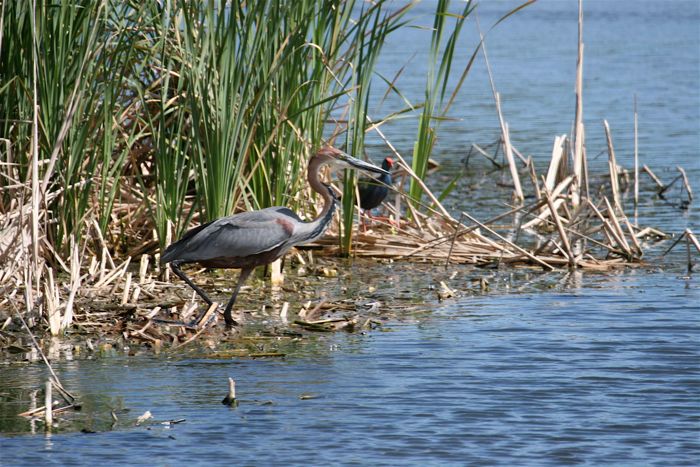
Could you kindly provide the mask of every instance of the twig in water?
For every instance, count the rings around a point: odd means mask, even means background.
[[[686,174],[683,168],[677,165],[677,169],[680,173],[682,177],[685,189],[686,189],[688,195],[689,201],[692,201],[693,199],[692,189],[691,188]]]
[[[634,162],[634,202],[635,210],[638,204],[639,184],[638,152],[638,124],[637,101],[637,97],[635,93],[634,98]]]
[[[687,233],[683,233],[685,234],[686,241],[687,263],[687,273],[689,276],[692,272],[692,270],[693,264],[691,259],[690,246],[691,241]]]
[[[575,113],[573,135],[574,143],[573,160],[574,166],[575,184],[572,190],[572,204],[575,208],[579,206],[581,194],[581,185],[583,181],[584,153],[584,140],[585,136],[583,118],[583,64],[584,54],[583,31],[583,7],[582,0],[578,1],[578,30],[577,53],[575,88]],[[564,161],[568,160],[564,157]]]
[[[654,173],[647,165],[643,165],[642,170],[647,173],[657,186],[657,189],[662,189],[664,188],[664,184]]]
[[[45,430],[50,431],[52,426],[53,420],[53,413],[52,406],[53,408],[52,393],[52,384],[50,379],[46,381],[45,392],[45,408],[46,406],[45,415]]]
[[[228,384],[229,388],[228,393],[224,399],[222,400],[222,404],[236,407],[238,404],[236,397],[235,381],[229,377],[228,380]]]
[[[689,246],[691,242],[700,254],[700,243],[690,229],[686,229],[672,244],[667,250],[662,253],[662,257],[669,253],[679,242],[685,238],[687,243],[688,251],[688,260],[690,266],[690,250]]]
[[[700,243],[694,234],[690,229],[686,229],[685,234],[686,236],[690,238],[691,242],[692,242],[699,253],[700,253]]]

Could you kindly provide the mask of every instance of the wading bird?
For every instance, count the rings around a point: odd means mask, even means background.
[[[385,170],[352,157],[331,146],[324,146],[309,161],[307,175],[309,186],[322,197],[324,204],[320,216],[309,222],[304,222],[288,207],[271,207],[257,211],[245,212],[221,218],[189,230],[176,242],[168,246],[161,257],[161,264],[170,263],[173,272],[190,286],[211,306],[213,302],[203,290],[192,282],[179,267],[183,264],[196,263],[208,268],[240,268],[241,272],[234,291],[224,311],[225,324],[230,327],[236,324],[231,313],[239,290],[255,267],[271,263],[282,256],[294,246],[310,242],[320,237],[330,224],[337,206],[337,199],[330,186],[321,181],[319,172],[322,166],[329,165],[333,168],[343,168],[356,169],[371,173],[388,174]]]
[[[392,158],[386,157],[382,163],[382,169],[386,172],[375,178],[360,180],[358,184],[359,198],[359,207],[371,218],[371,210],[379,206],[387,196],[389,189],[388,187],[392,184],[392,177],[389,171],[393,166],[394,162]]]

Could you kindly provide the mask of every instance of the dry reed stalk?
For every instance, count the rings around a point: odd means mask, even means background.
[[[695,247],[699,254],[700,252],[700,243],[694,234],[690,229],[686,229],[684,233],[686,237],[690,239],[691,242]]]
[[[540,184],[537,180],[537,170],[535,170],[535,163],[531,158],[527,160],[527,168],[530,175],[530,181],[535,191],[535,198],[539,200],[542,199],[542,192],[540,189]]]
[[[583,184],[585,197],[590,199],[589,178],[588,171],[587,152],[585,144],[585,140],[586,136],[584,131],[583,136],[583,140],[584,140],[582,152],[583,170],[583,175],[584,179]]]
[[[132,272],[127,272],[125,282],[121,299],[121,304],[124,305],[127,303],[130,295],[130,291],[132,278]]]
[[[583,112],[583,64],[584,54],[583,31],[583,7],[582,0],[579,0],[578,4],[579,8],[578,17],[578,41],[576,70],[575,91],[576,100],[575,107],[574,130],[574,173],[576,180],[572,190],[572,203],[575,208],[580,204],[580,188],[582,183],[583,167],[583,147],[584,135]]]
[[[309,310],[304,310],[303,317],[305,321],[309,322],[315,319],[322,314],[322,309],[327,303],[327,299],[323,299],[313,308]],[[301,317],[301,312],[300,315]]]
[[[236,388],[235,381],[229,377],[228,380],[228,392],[226,396],[222,401],[222,404],[226,405],[230,405],[234,406],[237,405],[236,392]]]
[[[558,231],[560,237],[564,245],[564,250],[569,259],[569,263],[570,267],[575,268],[576,266],[576,258],[572,250],[569,240],[568,236],[565,231],[563,224],[559,215],[555,207],[547,190],[545,188],[544,192],[544,196]]]
[[[107,257],[108,253],[105,247],[104,246],[101,250],[99,269],[98,281],[99,281],[103,280],[106,275],[106,269]]]
[[[639,257],[641,258],[643,255],[643,250],[640,243],[638,241],[636,236],[632,225],[627,217],[623,215],[622,218],[625,225],[630,236],[630,238]]]
[[[81,265],[79,257],[78,247],[73,236],[71,234],[70,242],[71,246],[70,273],[70,290],[68,298],[65,305],[64,315],[61,324],[61,331],[64,331],[70,327],[72,323],[74,314],[74,305],[75,297],[80,287],[82,278],[80,268]]]
[[[53,409],[52,411],[53,404],[52,385],[51,380],[47,380],[45,386],[45,406],[46,408],[44,412],[45,429],[50,432],[53,422]]]
[[[95,233],[96,233],[99,244],[102,248],[103,253],[106,257],[106,261],[108,262],[111,269],[115,269],[115,264],[109,252],[109,249],[104,239],[104,237],[98,222],[97,223],[97,219],[93,218],[92,221],[92,226]]]
[[[643,169],[643,171],[647,173],[652,180],[656,184],[658,189],[663,189],[665,185],[664,184],[649,167],[645,164],[642,169]]]
[[[138,284],[135,284],[133,289],[133,293],[128,301],[130,303],[137,304],[142,289],[141,288]]]
[[[446,269],[449,265],[450,258],[454,249],[454,245],[459,233],[459,226],[455,226],[454,231],[454,233],[450,242],[450,245],[447,257],[445,263],[445,267]],[[461,225],[463,216],[461,214],[457,222]]]
[[[552,212],[551,209],[542,209],[535,217],[521,226],[522,229],[531,229],[546,221],[546,219],[550,217]],[[553,203],[554,209],[558,211],[565,202],[565,200],[561,198],[557,198]]]
[[[526,256],[533,261],[543,266],[547,269],[551,270],[555,269],[551,265],[544,261],[538,258],[522,248],[508,240],[493,230],[489,228],[465,212],[462,212],[462,215],[488,232],[495,236],[500,240],[504,242]]]
[[[166,234],[165,245],[170,245],[173,240],[173,226],[172,222],[169,218],[166,223]],[[170,267],[164,266],[162,271],[161,271],[164,282],[170,282]],[[155,262],[159,264],[159,260]]]
[[[680,174],[675,177],[667,184],[661,189],[657,192],[658,195],[663,198],[664,195],[666,191],[670,189],[676,182],[682,179],[682,174]]]
[[[93,287],[98,288],[106,286],[110,284],[114,279],[122,277],[126,271],[130,262],[131,257],[127,257],[124,262],[117,267],[112,270],[109,274],[107,274],[96,283]]]
[[[149,264],[150,260],[150,256],[146,254],[143,254],[140,259],[139,276],[139,284],[142,285],[145,283]]]
[[[558,212],[560,207],[565,206],[565,200],[558,197],[574,182],[574,175],[569,175],[563,180],[551,191],[550,198],[554,199],[555,207]],[[522,229],[531,229],[543,222],[551,215],[551,210],[547,208],[543,205],[540,211],[540,214],[531,220],[522,225]],[[546,182],[544,182],[544,191],[549,191],[546,186]]]
[[[608,160],[610,179],[611,187],[614,203],[617,206],[621,206],[621,200],[619,190],[619,178],[618,171],[614,149],[609,125],[606,119],[603,122],[608,150],[609,160]]]
[[[194,324],[197,327],[205,327],[211,320],[211,319],[216,313],[218,309],[218,303],[214,301],[202,315],[202,316],[195,321]]]
[[[559,170],[559,166],[564,152],[564,142],[566,139],[566,135],[559,136],[556,136],[554,141],[551,158],[544,185],[548,190],[552,191],[554,188]]]
[[[271,284],[274,286],[279,286],[283,284],[284,280],[284,275],[281,267],[282,261],[281,259],[277,259],[270,264],[271,280]]]
[[[500,95],[496,90],[495,84],[489,61],[483,34],[479,29],[481,49],[485,61],[490,83],[496,106],[506,157],[510,170],[514,185],[515,195],[517,200],[522,203],[524,201],[524,197],[516,164],[514,159],[513,150],[510,138],[508,125],[504,118],[501,105]]]
[[[50,329],[51,335],[56,336],[60,334],[62,317],[59,309],[60,303],[57,289],[55,285],[54,278],[53,269],[47,266],[47,280],[44,284],[44,293],[46,308],[45,310]]]
[[[413,243],[419,245],[403,255],[399,256],[399,260],[400,259],[411,257],[426,250],[434,248],[444,243],[453,238],[455,239],[459,236],[466,234],[476,229],[476,227],[469,227],[471,228],[466,228],[456,234],[444,235],[434,239],[426,241],[422,241],[420,238]]]
[[[604,201],[606,205],[607,209],[608,218],[614,228],[618,238],[622,241],[621,248],[622,246],[624,250],[632,259],[632,252],[628,242],[627,241],[617,216],[616,211],[611,205],[611,204],[607,197],[604,197]],[[619,206],[616,201],[616,206],[620,207]]]
[[[700,244],[696,237],[690,229],[686,229],[683,233],[676,238],[669,248],[663,252],[661,256],[664,256],[670,252],[681,240],[686,239],[688,246],[691,242],[700,254]]]
[[[688,195],[689,201],[693,201],[693,195],[692,190],[685,171],[682,167],[678,166],[677,165],[677,170],[679,171],[683,181],[685,189],[686,189]]]
[[[613,227],[609,221],[605,218],[595,204],[589,199],[587,199],[587,203],[593,210],[596,215],[602,223],[603,231],[610,244],[609,250],[619,252],[624,254],[624,248],[622,248],[622,241],[618,237]],[[621,247],[620,249],[613,247],[614,243]]]
[[[479,145],[472,143],[472,147],[480,154],[482,155],[493,164],[496,168],[501,169],[504,167],[496,161],[495,157],[493,157],[489,154],[482,148]]]
[[[517,147],[511,146],[514,154],[520,159],[524,167],[527,167],[528,163],[528,161],[532,158],[528,157],[530,156],[526,157],[516,148]]]
[[[156,306],[144,317],[149,320],[153,318],[160,312],[161,308],[160,306]]]
[[[638,124],[637,101],[637,97],[635,93],[634,98],[634,116],[633,121],[634,143],[634,202],[635,210],[638,204],[639,188],[639,178],[638,155]]]
[[[43,414],[46,409],[45,404],[44,406],[36,407],[21,413],[17,414],[17,416],[26,417],[32,417],[44,415]],[[60,403],[57,401],[53,401],[53,406],[56,406]],[[36,406],[36,401],[34,398],[32,401],[32,405]],[[58,411],[54,408],[54,412]]]
[[[279,315],[282,322],[286,324],[288,323],[288,316],[289,302],[285,301],[282,306]]]
[[[208,327],[204,326],[202,328],[197,331],[196,332],[196,333],[184,341],[173,346],[173,350],[181,348],[186,345],[187,345],[197,339],[207,328]]]
[[[625,225],[630,236],[634,248],[637,252],[639,257],[643,256],[643,250],[636,237],[633,227],[625,213],[623,209],[620,205],[615,205],[615,212],[617,212],[622,221]],[[619,230],[622,231],[622,229]]]
[[[669,238],[669,235],[657,229],[650,227],[645,227],[637,232],[635,236],[638,238],[642,238],[652,236],[650,237],[655,237],[659,239]]]
[[[15,307],[15,312],[27,332],[34,347],[41,357],[48,369],[53,379],[54,384],[63,398],[71,405],[75,400],[75,397],[64,388],[49,361],[41,348],[27,323],[20,312]]]
[[[521,185],[518,170],[514,159],[510,139],[508,122],[502,122],[503,127],[504,140],[506,159],[507,159],[514,185],[515,195],[517,202],[524,202],[524,197]],[[497,92],[497,105],[500,109],[500,98]]]

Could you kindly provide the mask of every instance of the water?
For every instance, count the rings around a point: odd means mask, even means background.
[[[28,407],[30,396],[47,378],[42,364],[15,364],[2,367],[0,385],[0,465],[69,464],[303,464],[439,465],[450,464],[549,464],[696,465],[700,454],[700,291],[696,276],[686,277],[683,249],[661,260],[657,256],[669,241],[650,252],[652,267],[603,274],[454,268],[458,275],[450,283],[461,295],[438,305],[428,287],[451,274],[437,267],[408,276],[400,265],[354,266],[353,281],[377,284],[388,299],[409,289],[428,300],[425,311],[410,313],[369,334],[320,335],[310,342],[288,345],[284,359],[214,359],[187,353],[171,355],[66,360],[54,364],[66,386],[81,396],[84,411],[63,417],[53,435],[31,434],[31,424],[14,415]],[[700,4],[694,1],[654,2],[586,2],[586,108],[589,156],[604,146],[599,120],[607,118],[612,127],[620,164],[631,167],[632,96],[637,92],[640,112],[640,155],[665,181],[674,176],[676,163],[688,171],[693,187],[700,187]],[[573,110],[576,22],[575,2],[542,1],[501,25],[489,35],[488,50],[516,147],[544,165],[555,134],[568,133]],[[454,113],[462,120],[445,123],[435,156],[447,167],[457,167],[471,142],[488,143],[499,133],[489,88],[480,61],[469,78]],[[677,193],[670,193],[668,202],[654,198],[646,185],[640,211],[640,223],[677,233],[687,228],[700,231],[696,208],[677,209]],[[492,188],[492,177],[466,180],[447,204],[452,208],[501,213],[506,191]],[[401,41],[389,44],[382,66],[390,76],[416,52],[411,64],[423,63],[427,32],[410,28]],[[405,153],[410,152],[415,122],[405,121],[386,127],[387,136]],[[418,65],[402,76],[403,90],[410,99],[421,99],[424,75]],[[484,29],[515,4],[510,2],[483,2],[479,19]],[[221,405],[228,377],[235,377],[241,402],[235,410]],[[181,424],[135,426],[136,418],[149,409],[157,422],[185,418]],[[481,295],[470,279],[487,276],[492,290]],[[467,24],[463,47],[471,54],[475,34]],[[433,4],[425,1],[414,14],[429,13]],[[113,427],[109,410],[115,410],[119,419]],[[604,155],[594,163],[603,171]],[[399,105],[388,99],[385,110]]]
[[[586,462],[592,464],[694,464],[700,454],[698,393],[700,389],[700,318],[696,304],[700,302],[699,285],[670,273],[635,272],[609,275],[570,275],[559,273],[532,276],[533,282],[550,286],[550,292],[517,292],[472,297],[390,326],[392,332],[326,336],[283,359],[231,360],[153,357],[64,362],[56,366],[67,386],[79,392],[94,415],[79,415],[78,427],[107,431],[111,421],[105,408],[128,409],[113,430],[97,434],[72,433],[49,436],[6,436],[0,439],[3,465],[32,464],[48,461],[61,464],[98,462],[171,465],[185,462],[255,464],[402,464],[515,462],[525,464]],[[2,386],[34,388],[40,383],[41,366],[33,365],[10,370],[13,379]],[[150,409],[157,421],[185,418],[186,422],[172,426],[132,427],[137,416]],[[241,403],[235,410],[220,405],[229,375],[235,378]],[[509,274],[504,273],[492,282],[509,282]]]

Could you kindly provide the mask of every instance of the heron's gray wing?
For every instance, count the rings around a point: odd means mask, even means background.
[[[187,233],[180,241],[173,245],[173,252],[167,251],[170,260],[181,260],[187,262],[204,261],[224,257],[246,257],[263,253],[283,245],[293,236],[295,225],[301,220],[292,211],[286,208],[274,207],[258,211],[246,212],[222,218],[200,227],[193,234]]]

